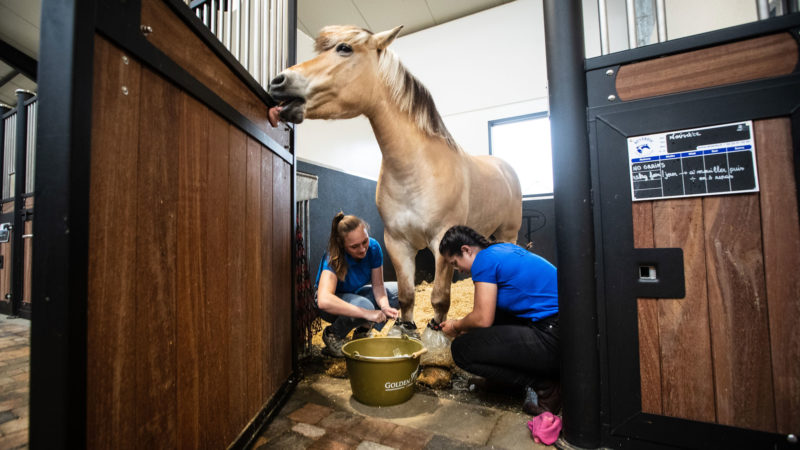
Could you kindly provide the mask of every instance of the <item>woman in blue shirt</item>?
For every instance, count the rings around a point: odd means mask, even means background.
[[[337,357],[344,357],[341,349],[349,332],[358,326],[353,336],[354,339],[368,336],[373,323],[383,323],[389,318],[397,318],[399,304],[396,282],[383,283],[383,255],[379,243],[368,236],[368,225],[360,218],[340,212],[333,218],[327,252],[323,257],[317,274],[316,283],[317,288],[316,301],[321,317],[332,324],[323,330],[324,353]]]
[[[491,242],[474,230],[465,226],[453,226],[445,233],[439,245],[440,254],[459,272],[471,273],[474,286],[474,309],[461,319],[448,320],[442,323],[442,331],[454,338],[451,348],[454,362],[468,372],[485,377],[487,381],[519,387],[525,396],[523,408],[527,413],[537,415],[545,411],[556,413],[560,410],[558,301],[556,268],[543,258],[513,244]]]

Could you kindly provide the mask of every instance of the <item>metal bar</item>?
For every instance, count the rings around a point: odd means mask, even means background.
[[[757,11],[758,15],[758,20],[764,20],[769,18],[769,7],[768,0],[756,0]]]
[[[599,354],[597,344],[598,331],[595,276],[595,247],[589,148],[586,120],[587,98],[584,71],[584,46],[581,3],[576,1],[544,0],[545,32],[552,141],[554,171],[554,196],[557,249],[562,388],[563,396],[563,435],[568,443],[585,448],[597,448],[601,442]]]
[[[274,25],[269,21],[269,12],[272,6],[272,0],[266,0],[260,16],[262,24],[262,32],[260,38],[262,43],[261,52],[261,58],[260,65],[261,75],[260,82],[262,86],[266,86],[271,78],[271,72],[269,69],[269,63],[270,53],[272,49],[272,43],[268,41],[267,36]]]
[[[668,40],[667,33],[666,15],[665,4],[665,0],[656,0],[656,12],[657,26],[658,42],[664,42]]]
[[[216,28],[217,26],[217,0],[211,0],[210,7],[210,27],[211,33],[218,37],[218,32]]]
[[[251,0],[243,0],[243,4],[244,6],[242,12],[244,26],[242,30],[241,42],[242,48],[241,54],[242,54],[240,61],[245,68],[250,72],[250,61],[249,57],[250,47],[250,6]]]
[[[288,67],[295,65],[297,63],[296,58],[296,45],[297,23],[297,0],[287,0],[287,26],[285,35],[287,38],[286,46],[287,50],[286,58],[284,64]]]
[[[232,4],[233,0],[227,0],[227,8],[225,12],[225,39],[224,43],[226,48],[232,53],[231,48],[231,41],[232,19],[233,11]]]
[[[36,148],[36,132],[38,120],[38,101],[35,101],[28,105],[28,141],[26,147],[26,163],[25,186],[24,194],[29,194],[34,192],[35,180]]]
[[[5,172],[3,172],[3,191],[2,198],[6,199],[12,197],[14,194],[14,180],[12,176],[15,172],[14,166],[15,144],[17,138],[16,133],[16,125],[17,115],[16,112],[14,114],[5,119],[5,129],[7,130],[4,145],[4,153],[3,157],[4,161]]]
[[[24,279],[24,248],[22,240],[22,232],[25,220],[23,215],[25,200],[23,196],[25,192],[26,155],[29,136],[28,117],[28,109],[25,104],[27,100],[35,95],[34,93],[23,89],[16,90],[17,100],[16,129],[16,139],[14,149],[14,172],[20,176],[15,175],[14,186],[14,212],[12,241],[11,292],[12,315],[17,315],[22,302]]]
[[[629,49],[632,49],[638,47],[637,38],[637,30],[636,15],[635,0],[626,0],[626,9],[627,21],[628,39]]]
[[[606,0],[598,0],[598,12],[600,32],[601,52],[602,56],[603,55],[610,53],[610,43],[608,26],[607,5]]]

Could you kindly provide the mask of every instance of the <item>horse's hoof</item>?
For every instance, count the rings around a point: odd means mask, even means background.
[[[405,336],[416,339],[420,339],[420,335],[417,329],[416,324],[412,321],[407,321],[397,320],[394,327],[390,331],[387,335],[395,337]]]

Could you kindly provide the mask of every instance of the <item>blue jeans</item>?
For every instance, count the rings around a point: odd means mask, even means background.
[[[343,338],[352,330],[357,327],[362,326],[368,327],[372,324],[364,319],[345,316],[338,316],[331,314],[319,309],[320,317],[332,324],[331,327],[336,337]],[[380,309],[375,299],[371,283],[362,287],[354,293],[346,293],[337,295],[344,301],[351,304],[367,310],[375,310]],[[396,282],[385,282],[384,284],[390,306],[394,308],[399,308],[398,286]],[[381,330],[384,324],[383,322],[374,326],[375,330]],[[317,300],[315,295],[315,306]]]

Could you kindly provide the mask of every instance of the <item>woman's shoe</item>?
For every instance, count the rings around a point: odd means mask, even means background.
[[[555,383],[543,389],[534,389],[530,386],[526,388],[525,398],[523,404],[523,411],[528,414],[536,416],[545,412],[550,412],[557,415],[561,410],[560,383]]]
[[[337,337],[330,326],[325,328],[322,335],[322,339],[326,346],[322,349],[322,353],[334,357],[343,358],[342,346],[346,343],[346,339]]]

